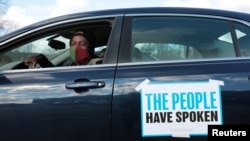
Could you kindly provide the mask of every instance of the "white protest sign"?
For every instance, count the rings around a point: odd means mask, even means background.
[[[222,116],[221,93],[220,86],[224,86],[224,82],[215,80],[204,81],[200,82],[193,82],[171,83],[152,83],[147,79],[134,89],[141,92],[141,110],[142,132],[142,137],[149,136],[167,136],[188,137],[191,135],[207,135],[207,129],[209,124],[222,124]]]

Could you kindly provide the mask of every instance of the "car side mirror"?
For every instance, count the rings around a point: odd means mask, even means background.
[[[48,43],[49,46],[57,50],[60,49],[58,50],[62,49],[65,49],[66,46],[64,42],[56,40],[50,40]]]

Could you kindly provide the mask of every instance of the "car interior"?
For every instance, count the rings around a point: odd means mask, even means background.
[[[139,18],[133,22],[133,30],[132,34],[133,42],[132,46],[135,48],[134,52],[132,51],[133,56],[132,61],[137,62],[144,62],[156,60],[157,61],[161,61],[189,59],[222,58],[229,57],[236,57],[235,49],[229,27],[224,25],[228,25],[223,21],[212,21],[201,20],[193,18],[186,19],[184,18],[172,18],[159,18],[149,19]],[[150,60],[145,57],[137,58],[148,53],[152,58],[156,58]]]
[[[77,31],[90,31],[94,34],[96,39],[95,54],[97,56],[99,56],[100,52],[103,48],[106,48],[108,43],[109,37],[112,27],[112,21],[100,21],[92,23],[87,23],[80,27],[73,28],[65,30],[62,30],[58,32],[54,32],[53,34],[45,35],[47,36],[37,39],[33,40],[27,43],[19,45],[17,47],[7,51],[3,54],[1,54],[0,63],[0,70],[23,69],[28,69],[29,67],[24,65],[23,61],[27,56],[31,56],[40,53],[44,54],[54,65],[59,67],[69,65],[66,63],[69,59],[69,40],[73,33]],[[41,66],[37,65],[37,69]]]

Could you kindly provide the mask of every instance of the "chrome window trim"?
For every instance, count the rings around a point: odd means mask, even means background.
[[[103,18],[115,18],[121,16],[123,16],[123,14],[117,14],[113,15],[109,15],[101,16],[85,17],[81,18],[70,19],[65,21],[61,21],[54,23],[53,23],[46,25],[36,28],[33,29],[23,33],[11,38],[0,43],[0,47],[1,46],[17,39],[22,38],[22,37],[27,35],[30,34],[34,33],[38,31],[40,31],[44,29],[46,29],[50,27],[59,25],[66,24],[72,22],[76,22],[86,20],[91,20]]]
[[[202,62],[196,65],[203,65],[207,63],[207,62],[212,63],[218,63],[218,61],[237,61],[244,60],[248,60],[250,59],[250,55],[249,57],[238,57],[232,58],[234,57],[226,58],[215,58],[199,59],[194,59],[178,60],[173,60],[157,61],[140,62],[132,62],[118,63],[117,67],[125,66],[129,66],[144,65],[152,65],[150,64],[154,65],[161,64],[170,65],[178,63],[191,63]],[[224,63],[226,62],[222,62]]]
[[[91,65],[87,65],[71,66],[62,66],[54,67],[42,68],[26,69],[9,70],[5,70],[1,71],[0,69],[0,74],[10,74],[14,73],[12,74],[23,72],[28,73],[32,73],[32,72],[36,73],[37,72],[52,71],[54,72],[62,70],[67,71],[69,72],[73,70],[84,69],[98,68],[100,69],[106,67],[111,67],[115,68],[117,64],[113,63],[114,64],[101,64]],[[81,70],[84,71],[86,70]]]
[[[231,61],[239,60],[243,60],[250,59],[250,55],[249,57],[236,57],[218,58],[193,59],[177,60],[173,60],[157,61],[139,62],[132,62],[118,63],[118,67],[121,66],[125,66],[130,65],[134,66],[134,65],[153,64],[165,64],[184,63],[200,62],[217,61],[228,61],[233,60]],[[188,14],[170,13],[152,13],[150,14],[125,14],[125,17],[131,17],[129,16],[136,17],[142,16],[145,17],[160,16],[179,17],[190,17],[190,18],[194,17],[203,18],[207,18],[214,19],[231,21],[238,22],[250,27],[250,22],[235,18],[233,18],[222,16],[207,15],[201,14]]]
[[[243,20],[235,18],[233,18],[222,16],[209,15],[199,14],[187,14],[171,13],[150,13],[148,14],[125,14],[125,17],[134,16],[132,17],[145,16],[169,16],[173,17],[177,16],[178,17],[192,17],[207,18],[218,19],[223,20],[234,21],[239,22],[248,26],[250,26],[250,22]]]

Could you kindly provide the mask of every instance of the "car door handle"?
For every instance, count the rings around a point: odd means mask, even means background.
[[[105,86],[105,82],[101,81],[85,81],[83,82],[76,82],[66,83],[65,87],[68,89],[74,89],[85,88],[89,89],[87,88],[101,88]]]

